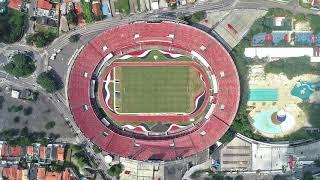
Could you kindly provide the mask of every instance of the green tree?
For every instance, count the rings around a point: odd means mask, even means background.
[[[9,43],[13,43],[21,39],[24,33],[24,24],[26,16],[25,13],[12,9],[9,8],[5,13],[0,15],[0,42]]]
[[[116,165],[112,165],[107,171],[107,172],[110,176],[114,176],[117,177],[121,174],[123,170],[123,166],[120,164],[114,164]]]
[[[28,107],[23,109],[23,114],[26,116],[31,115],[33,111],[33,108],[32,107]]]
[[[20,53],[13,56],[13,61],[10,62],[4,66],[4,70],[10,74],[16,77],[27,77],[29,76],[35,71],[36,67],[31,57],[26,55],[22,53]]]
[[[320,16],[316,15],[310,15],[309,20],[310,26],[314,34],[320,33]]]
[[[37,81],[36,82],[43,88],[48,92],[51,93],[55,92],[55,91],[59,90],[59,86],[58,83],[54,77],[47,72],[45,72],[41,73],[37,78]]]
[[[70,42],[74,43],[79,41],[81,36],[80,34],[75,34],[71,36],[70,35],[69,40]]]
[[[82,4],[82,12],[83,18],[84,18],[86,23],[90,23],[94,21],[95,18],[94,17],[92,10],[92,1],[90,0],[90,2],[86,2],[85,0],[81,0]]]
[[[47,130],[51,129],[55,127],[55,122],[53,121],[49,121],[51,122],[46,123],[45,127]]]
[[[244,180],[244,177],[241,175],[239,175],[235,177],[235,180]]]
[[[191,22],[196,23],[200,22],[201,21],[205,18],[206,14],[206,12],[204,11],[200,11],[195,13],[191,16]]]
[[[39,48],[49,45],[57,36],[56,32],[50,31],[46,31],[44,32],[37,32],[33,34],[31,34],[26,37],[26,41],[28,45],[34,45]]]
[[[70,12],[66,14],[67,21],[70,25],[71,24],[77,25],[78,24],[78,20],[77,15],[75,11],[76,10],[71,10]]]
[[[313,180],[314,179],[312,175],[312,172],[308,171],[307,171],[303,173],[303,178],[301,179],[306,180]]]
[[[314,161],[314,164],[317,166],[315,167],[320,167],[320,159],[318,159]]]

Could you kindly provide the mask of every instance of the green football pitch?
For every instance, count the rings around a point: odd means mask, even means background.
[[[194,107],[194,97],[204,90],[204,84],[201,80],[197,71],[193,67],[187,66],[121,66],[115,68],[115,79],[120,81],[120,85],[116,87],[116,91],[120,92],[120,96],[116,96],[116,106],[121,108],[116,109],[120,113],[171,113],[176,112],[182,113],[186,112],[188,113],[193,111]]]

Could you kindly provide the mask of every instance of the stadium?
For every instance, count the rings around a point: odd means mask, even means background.
[[[167,161],[181,159],[203,151],[221,138],[231,125],[236,114],[240,97],[240,87],[238,74],[232,59],[228,53],[218,41],[207,33],[188,25],[176,22],[166,21],[149,22],[143,21],[137,21],[107,30],[91,40],[83,47],[75,59],[69,74],[67,94],[70,108],[75,121],[84,135],[91,141],[105,151],[112,154],[137,160],[162,160]]]

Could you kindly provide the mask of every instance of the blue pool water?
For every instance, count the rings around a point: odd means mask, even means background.
[[[254,35],[252,40],[252,44],[255,45],[262,45],[268,43],[279,44],[283,44],[287,43],[288,35],[287,33],[277,32],[275,33],[268,34],[266,33],[259,33]]]
[[[276,112],[278,110],[263,110],[265,111],[257,112],[253,118],[254,120],[253,126],[258,130],[265,133],[272,134],[278,134],[282,133],[280,126],[273,123],[272,122],[271,118],[272,114]]]
[[[298,44],[320,44],[320,32],[319,34],[305,33],[295,33],[295,43]]]
[[[320,88],[320,82],[312,83],[305,81],[298,81],[300,82],[296,85],[294,87],[291,91],[291,95],[298,97],[304,101],[310,100],[309,99],[309,98],[314,91],[318,88]]]
[[[249,92],[249,101],[277,101],[278,99],[278,89],[250,89]]]

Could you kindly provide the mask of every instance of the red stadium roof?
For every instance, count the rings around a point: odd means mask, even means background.
[[[138,160],[147,160],[151,159],[166,160],[173,160],[190,156],[204,150],[219,140],[231,125],[237,111],[240,95],[240,88],[239,79],[236,68],[231,57],[221,44],[215,39],[203,31],[187,25],[168,21],[163,21],[158,23],[136,22],[124,25],[105,31],[89,42],[79,54],[72,68],[69,78],[68,91],[69,105],[72,113],[77,124],[86,137],[105,151],[118,155]],[[94,73],[96,69],[103,60],[104,57],[110,53],[115,55],[135,49],[147,48],[156,46],[166,50],[175,49],[188,52],[194,51],[206,60],[208,66],[206,71],[214,75],[217,81],[218,92],[214,94],[214,103],[208,100],[208,106],[212,106],[213,114],[202,120],[194,126],[182,131],[165,134],[148,135],[144,134],[138,134],[128,130],[124,130],[112,124],[106,127],[101,121],[101,117],[96,112],[97,108],[90,94],[91,79],[95,79]],[[85,72],[89,75],[87,77],[83,76]]]

